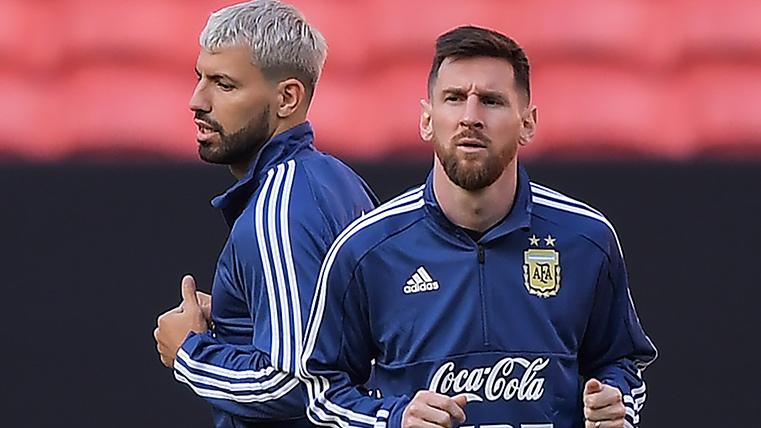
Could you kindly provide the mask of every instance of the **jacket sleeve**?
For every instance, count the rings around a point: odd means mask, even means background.
[[[255,199],[252,212],[242,214],[232,231],[229,244],[224,251],[229,251],[228,257],[221,257],[216,275],[226,275],[224,282],[240,289],[240,293],[247,301],[254,328],[252,343],[244,346],[225,343],[210,333],[190,335],[183,344],[175,362],[175,377],[218,409],[244,418],[273,420],[304,416],[303,391],[295,374],[302,351],[303,330],[322,257],[329,244],[323,217],[311,214],[298,199],[303,188],[293,186],[295,165],[287,163],[270,172],[259,195]],[[225,266],[225,259],[234,265]]]
[[[268,355],[254,346],[228,344],[220,341],[210,332],[199,334],[191,333],[182,346],[177,355],[174,366],[174,375],[177,380],[188,385],[196,394],[205,399],[216,408],[243,418],[268,420],[286,419],[299,416],[303,411],[303,402],[291,393],[298,385],[298,381],[288,373],[276,370],[272,365]]]
[[[609,252],[610,256],[604,260],[600,269],[593,307],[579,357],[581,375],[586,379],[595,378],[606,384],[617,387],[621,391],[626,410],[625,427],[630,428],[639,426],[640,413],[646,400],[646,386],[641,373],[656,357],[657,352],[653,344],[644,332],[636,313],[629,289],[626,269],[616,236],[611,236]]]
[[[353,269],[354,262],[348,254],[339,249],[353,226],[349,226],[338,238],[324,260],[320,274],[308,326],[301,375],[307,387],[308,401],[307,416],[316,425],[338,427],[379,428],[390,426],[400,426],[402,412],[411,399],[405,396],[380,398],[372,395],[363,385],[368,381],[371,371],[371,363],[378,351],[370,330],[367,299]]]

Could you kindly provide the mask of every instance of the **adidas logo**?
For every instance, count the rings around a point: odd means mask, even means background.
[[[403,288],[403,292],[406,294],[411,294],[430,291],[434,291],[439,289],[439,283],[433,280],[425,268],[421,266],[416,270]]]

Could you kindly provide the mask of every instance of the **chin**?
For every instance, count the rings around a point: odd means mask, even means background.
[[[224,165],[229,164],[218,152],[218,151],[211,147],[207,144],[199,144],[198,152],[200,159],[208,163],[217,164],[222,164]]]
[[[467,157],[458,159],[458,168],[471,174],[475,171],[479,171],[485,169],[486,163],[484,159],[479,157]]]

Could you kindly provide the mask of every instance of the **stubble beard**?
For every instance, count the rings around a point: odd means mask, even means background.
[[[487,144],[486,153],[464,153],[457,149],[456,142],[464,136],[461,133],[454,137],[449,144],[443,144],[434,136],[434,150],[443,167],[444,171],[451,182],[467,191],[478,191],[491,185],[499,179],[508,165],[514,160],[517,152],[517,144],[511,144],[499,153],[492,153],[491,143],[483,134],[467,135],[472,138],[478,138]]]
[[[219,144],[200,143],[198,149],[199,157],[204,161],[209,163],[227,165],[239,164],[253,158],[261,148],[272,136],[272,130],[269,123],[270,107],[266,106],[262,113],[253,119],[243,128],[231,134],[227,134],[219,125],[216,129],[219,134]],[[216,125],[217,123],[201,117],[200,119]]]

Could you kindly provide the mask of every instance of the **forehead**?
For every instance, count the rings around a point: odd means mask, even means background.
[[[258,68],[252,64],[252,59],[249,47],[237,45],[222,47],[210,51],[203,48],[200,51],[197,59],[196,66],[201,73],[222,73],[239,75],[258,71]]]
[[[511,64],[506,59],[489,57],[473,57],[471,58],[447,58],[441,63],[435,85],[435,89],[439,91],[452,87],[468,88],[473,87],[504,92],[515,92],[514,72]]]

